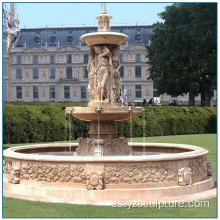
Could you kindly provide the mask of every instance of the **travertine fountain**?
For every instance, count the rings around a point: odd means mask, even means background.
[[[67,107],[66,112],[81,120],[91,121],[88,139],[79,138],[78,143],[64,144],[43,144],[13,147],[4,151],[3,170],[3,192],[5,196],[42,201],[74,203],[111,204],[116,201],[127,203],[131,201],[140,201],[179,200],[186,201],[196,199],[202,199],[214,197],[216,193],[213,180],[211,163],[206,157],[208,151],[200,147],[190,145],[153,143],[128,143],[126,138],[120,138],[116,137],[115,121],[129,120],[137,114],[143,112],[143,108],[131,106],[120,106],[120,75],[119,70],[120,66],[118,55],[120,45],[129,39],[125,34],[110,32],[110,26],[109,22],[111,18],[103,7],[102,13],[98,16],[98,32],[82,35],[80,40],[85,42],[90,48],[90,59],[88,64],[89,82],[88,88],[90,96],[88,107]]]

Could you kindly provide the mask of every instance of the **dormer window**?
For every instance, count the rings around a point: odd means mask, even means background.
[[[51,38],[51,42],[54,43],[56,42],[56,36],[52,36]]]
[[[67,39],[68,42],[72,42],[73,41],[73,37],[72,36],[68,36]]]
[[[135,39],[135,41],[140,41],[141,39],[141,35],[140,34],[136,34]]]
[[[34,38],[34,42],[37,43],[41,42],[40,41],[40,38],[38,36]]]

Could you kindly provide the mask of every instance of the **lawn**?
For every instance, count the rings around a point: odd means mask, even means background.
[[[33,202],[34,201],[21,200],[3,197],[3,217],[216,217],[216,199],[209,199],[209,207],[187,208],[175,207],[177,208],[163,208],[159,209],[155,207],[143,207],[139,208],[139,207],[128,209],[127,207],[119,208],[103,206],[83,205],[78,205],[55,203]],[[153,142],[176,143],[190,144],[200,146],[205,148],[209,150],[208,160],[211,160],[213,167],[213,176],[215,181],[216,179],[216,134],[199,134],[197,135],[183,135],[175,136],[153,137],[147,137],[145,142]],[[139,141],[141,142],[144,138],[135,138],[131,141]],[[10,147],[14,145],[4,145],[4,148]]]

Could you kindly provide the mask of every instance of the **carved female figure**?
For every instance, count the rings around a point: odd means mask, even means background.
[[[94,48],[96,55],[95,59],[96,73],[96,90],[97,94],[96,96],[96,100],[105,101],[108,97],[108,90],[107,85],[109,74],[109,61],[110,51],[106,46],[102,46],[96,45]]]
[[[112,67],[113,84],[112,88],[113,90],[113,102],[117,102],[116,103],[120,102],[120,73],[119,71],[120,67],[120,63],[118,58],[119,48],[120,47],[117,47],[113,49],[111,53]]]
[[[90,100],[94,100],[95,98],[96,83],[94,82],[96,82],[95,65],[95,52],[93,48],[90,48],[90,59],[88,63],[88,69],[87,67],[88,73],[89,82],[88,86],[88,90],[90,94]]]

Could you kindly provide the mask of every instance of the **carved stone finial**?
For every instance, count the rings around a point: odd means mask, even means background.
[[[92,189],[102,190],[103,188],[103,174],[102,172],[94,171],[90,172],[92,173],[87,174],[86,179],[87,179],[86,184],[88,190],[94,190]]]
[[[178,170],[178,184],[182,186],[189,185],[193,184],[192,183],[192,169],[188,167],[184,167]]]
[[[110,30],[110,19],[113,17],[109,15],[107,15],[106,8],[106,3],[101,3],[101,15],[99,15],[95,18],[98,19],[98,30],[101,32],[109,32]]]

